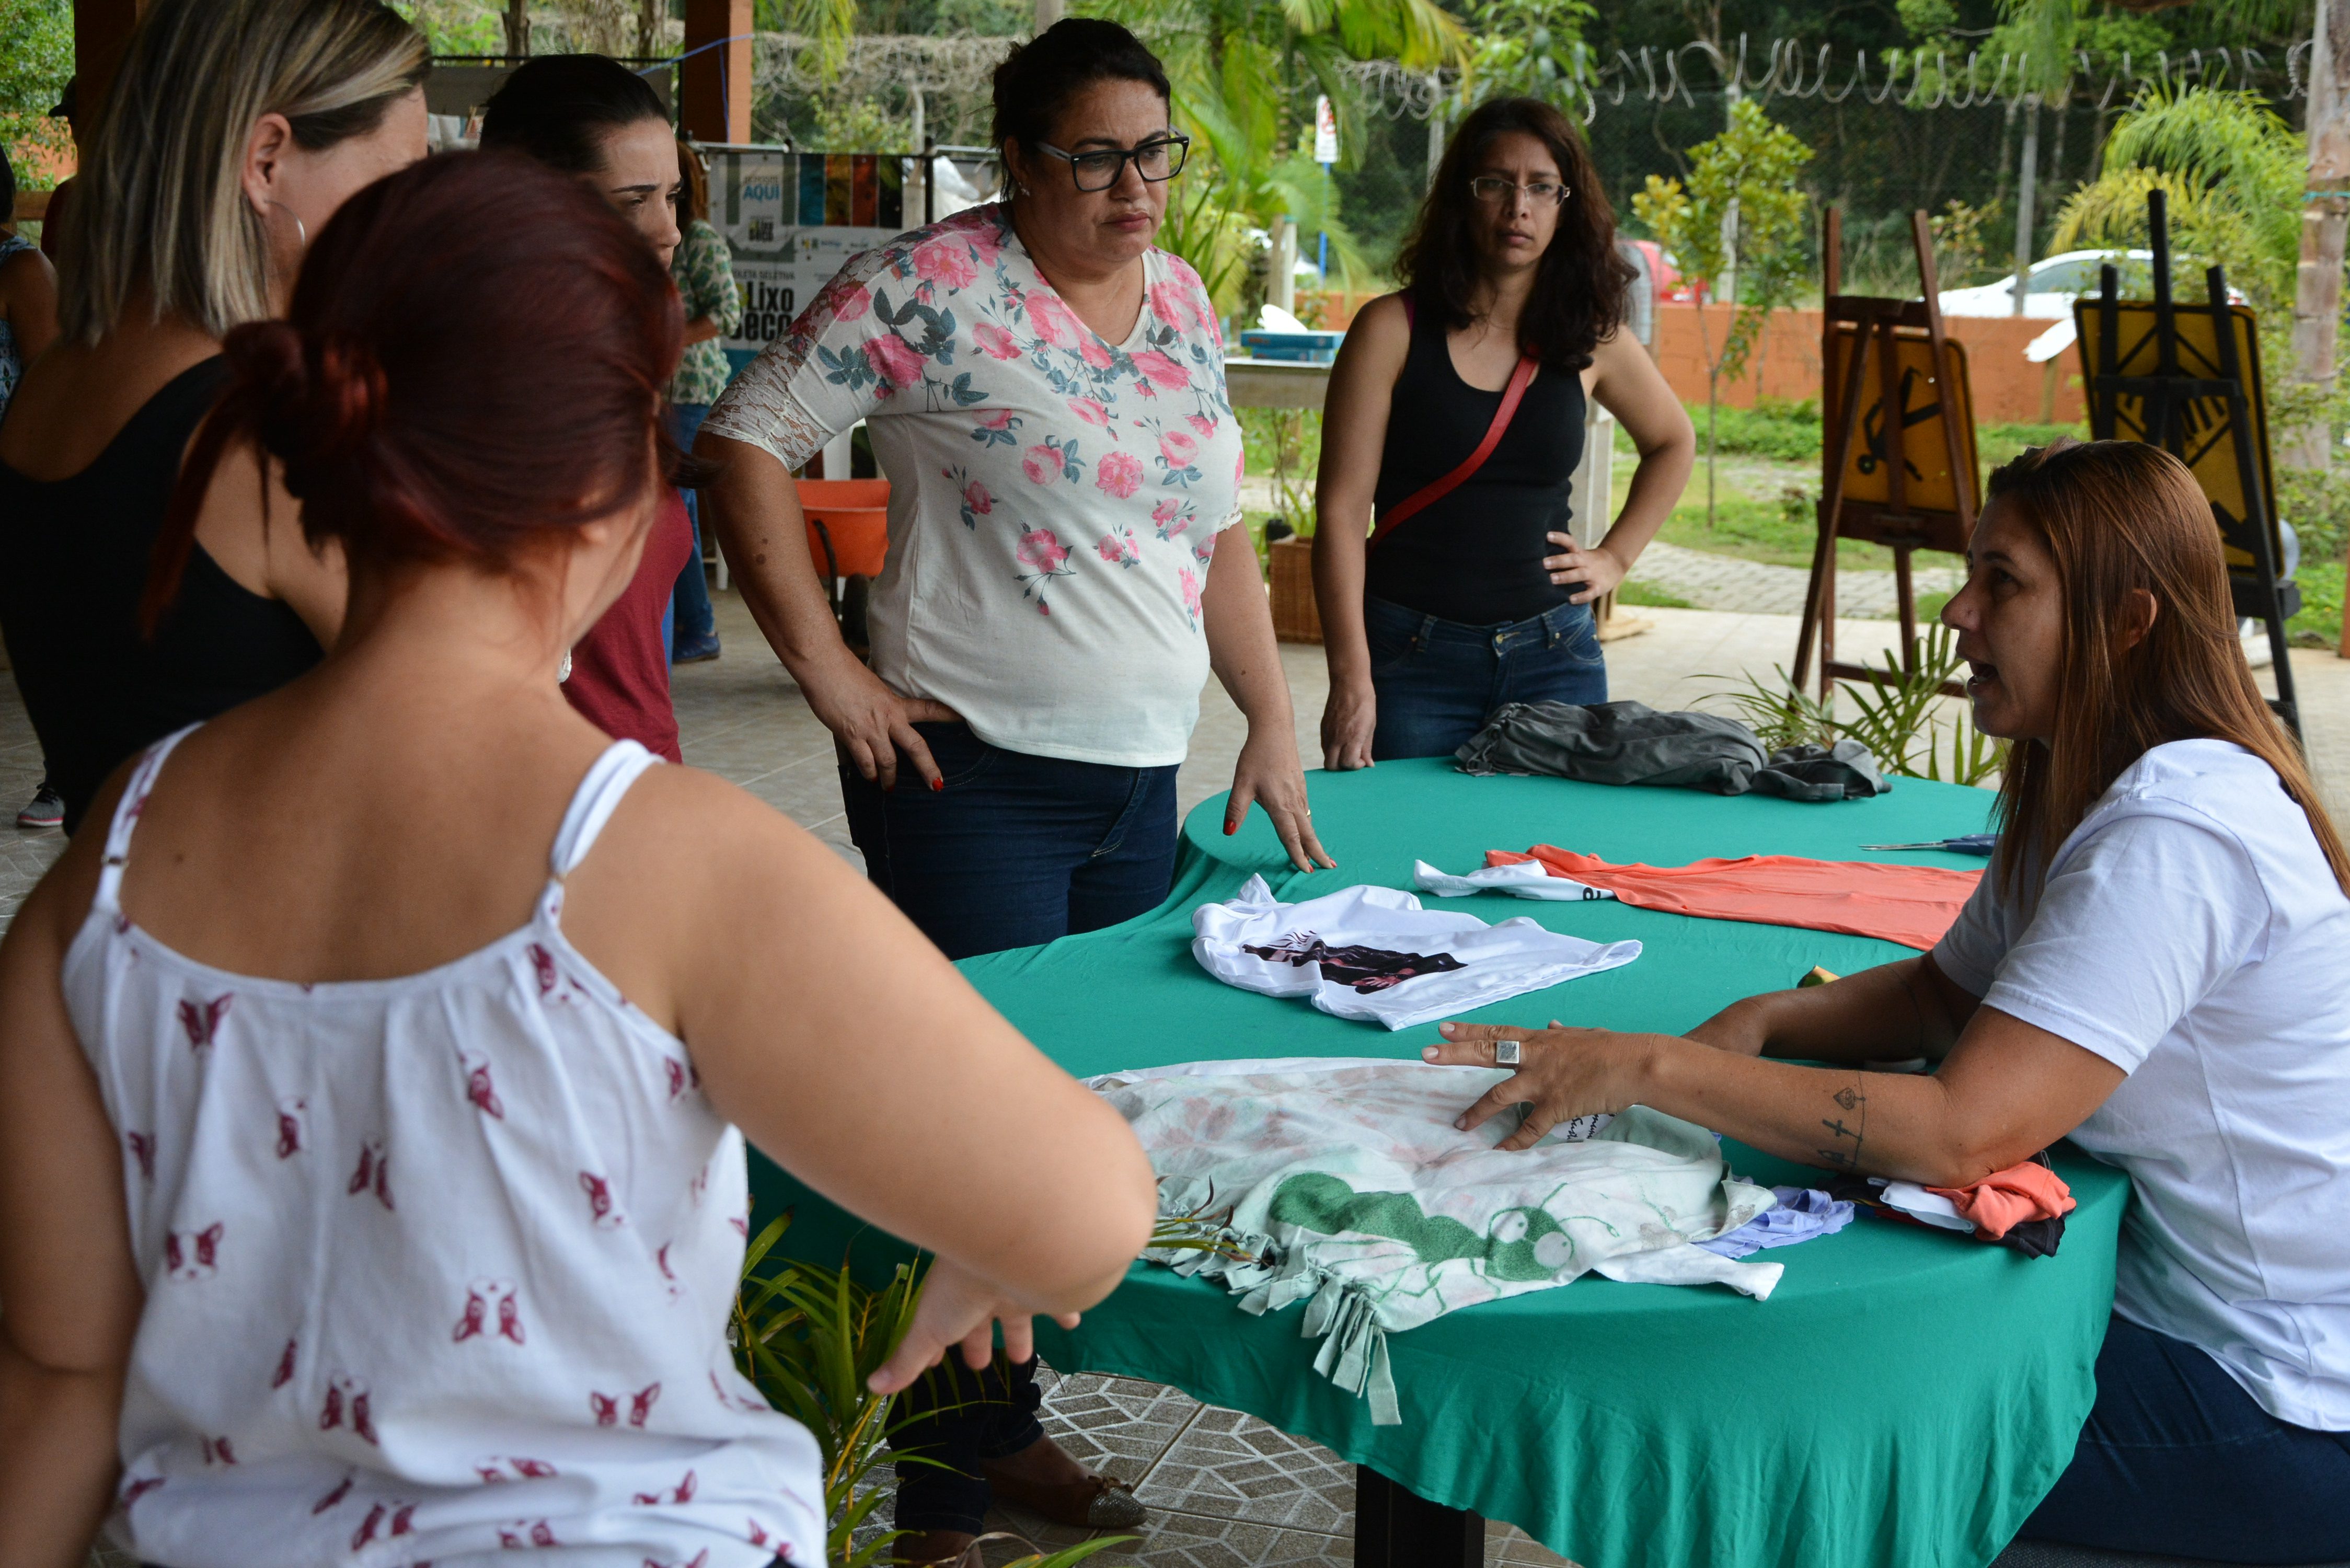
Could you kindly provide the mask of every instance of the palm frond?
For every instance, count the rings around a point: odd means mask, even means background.
[[[2305,141],[2255,93],[2158,85],[2144,88],[2117,120],[2106,144],[2105,171],[2098,180],[2077,189],[2059,211],[2054,249],[2147,246],[2146,197],[2156,189],[2166,193],[2173,245],[2186,256],[2220,265],[2264,317],[2289,310],[2293,303],[2300,247],[2301,194],[2305,177]]]

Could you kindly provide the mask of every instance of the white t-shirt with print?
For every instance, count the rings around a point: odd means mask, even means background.
[[[1201,597],[1220,531],[1237,520],[1243,440],[1226,393],[1221,330],[1201,280],[1184,262],[1155,247],[1144,255],[1145,303],[1127,340],[1111,346],[1085,326],[1034,265],[1000,204],[962,213],[853,259],[713,406],[704,428],[800,466],[832,435],[865,418],[879,469],[890,481],[888,560],[869,603],[874,671],[895,691],[952,707],[984,742],[1024,753],[1122,766],[1165,766],[1183,760],[1209,668]]]
[[[2126,770],[2057,850],[2035,904],[2008,900],[1991,873],[1932,955],[1944,974],[1989,1005],[2063,1037],[2122,1068],[2129,1076],[2072,1136],[2084,1149],[2130,1174],[2136,1194],[2122,1235],[2115,1308],[2126,1320],[2206,1349],[2272,1416],[2304,1428],[2350,1431],[2350,908],[2304,816],[2264,762],[2230,742],[2196,739],[2154,747]]]

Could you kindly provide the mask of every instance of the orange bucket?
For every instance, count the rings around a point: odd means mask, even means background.
[[[890,485],[886,478],[795,481],[806,524],[811,557],[819,576],[879,576],[887,554],[887,508]]]

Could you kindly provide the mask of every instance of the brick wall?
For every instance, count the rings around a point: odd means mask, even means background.
[[[1948,332],[1965,346],[1977,422],[2071,422],[2085,417],[2076,357],[2070,349],[2054,362],[2054,370],[2024,360],[2023,348],[2054,323],[2043,318],[1952,317],[1945,321]],[[1744,375],[1721,389],[1725,404],[1750,407],[1759,395],[1793,400],[1820,397],[1820,312],[1791,309],[1774,313]],[[1668,304],[1659,308],[1655,356],[1675,392],[1689,403],[1702,404],[1706,394],[1705,358],[1700,333],[1699,306]],[[1317,300],[1324,327],[1342,329],[1375,294],[1331,292],[1316,296],[1300,294],[1301,308],[1308,297]],[[1718,350],[1733,312],[1726,306],[1706,306],[1704,327]]]
[[[2084,417],[2076,356],[2069,350],[2055,360],[2052,387],[2049,368],[2024,360],[2023,348],[2054,323],[2041,318],[1954,317],[1945,320],[1948,333],[1965,346],[1976,422],[2069,422]],[[1817,399],[1821,389],[1821,313],[1811,309],[1775,311],[1742,376],[1721,386],[1722,401],[1732,406],[1751,406],[1758,395],[1787,400]],[[1659,308],[1655,356],[1669,382],[1686,402],[1702,403],[1706,391],[1705,356],[1698,306],[1669,304]],[[1703,329],[1718,353],[1733,313],[1727,306],[1705,306]]]

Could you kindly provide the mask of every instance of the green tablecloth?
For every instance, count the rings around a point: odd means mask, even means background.
[[[1367,1406],[1315,1374],[1297,1311],[1253,1319],[1219,1287],[1143,1264],[1073,1333],[1038,1326],[1052,1366],[1148,1377],[1319,1441],[1438,1501],[1509,1521],[1589,1568],[1711,1564],[1730,1568],[1978,1568],[1996,1555],[2066,1464],[2093,1399],[2093,1366],[2109,1313],[2126,1178],[2066,1148],[2055,1159],[2079,1202],[2059,1256],[2038,1261],[1945,1234],[1875,1220],[1772,1255],[1787,1272],[1767,1303],[1717,1288],[1626,1285],[1597,1279],[1453,1314],[1389,1340],[1405,1424],[1374,1428]],[[1260,871],[1290,901],[1361,882],[1407,888],[1415,857],[1456,873],[1538,842],[1660,866],[1754,852],[1982,866],[1969,857],[1868,855],[1857,846],[1982,831],[1989,794],[1908,779],[1877,800],[1825,805],[1521,778],[1471,778],[1429,760],[1310,777],[1318,831],[1341,868],[1304,877],[1289,870],[1261,813],[1232,838],[1221,835],[1222,796],[1191,814],[1170,899],[1125,926],[963,964],[987,997],[1057,1062],[1077,1075],[1197,1059],[1319,1054],[1415,1057],[1435,1025],[1392,1033],[1220,984],[1190,957],[1190,911]],[[1491,896],[1447,904],[1492,921],[1519,915],[1596,941],[1638,937],[1647,948],[1636,963],[1468,1015],[1495,1021],[1679,1032],[1743,994],[1788,985],[1815,963],[1846,973],[1909,950],[1869,939],[1661,914],[1606,902],[1552,905]],[[759,1207],[795,1203],[794,1252],[837,1262],[854,1223],[754,1155]],[[1767,1184],[1816,1176],[1730,1143],[1733,1168]],[[1050,1127],[1018,1127],[1005,1137],[1049,1138]]]

